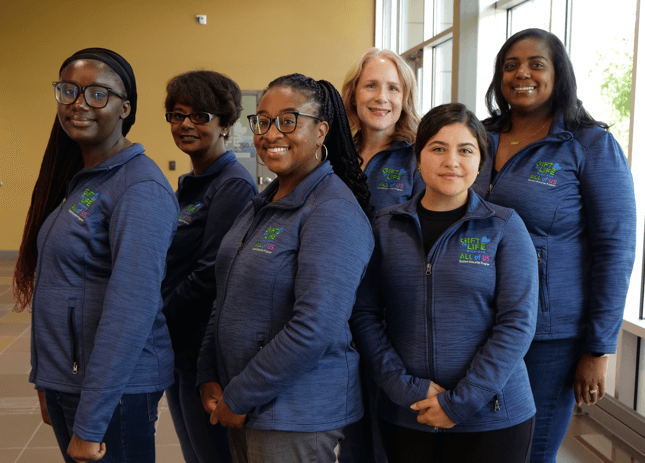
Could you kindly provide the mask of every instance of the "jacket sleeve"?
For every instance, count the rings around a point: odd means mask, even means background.
[[[614,353],[622,321],[628,287],[635,256],[636,236],[636,208],[632,174],[626,159],[619,145],[610,133],[604,131],[589,147],[580,171],[580,181],[592,254],[591,282],[589,306],[589,319],[584,348],[590,352]]]
[[[243,179],[233,178],[224,183],[213,196],[210,202],[199,257],[187,278],[180,282],[164,300],[164,313],[169,321],[179,322],[177,326],[183,326],[180,320],[185,319],[184,325],[195,321],[208,319],[208,314],[197,314],[191,317],[186,317],[186,312],[195,307],[204,307],[203,300],[208,299],[212,302],[216,297],[214,264],[222,239],[244,207],[256,193],[255,187]]]
[[[538,306],[538,266],[534,247],[526,227],[517,214],[513,211],[507,223],[495,257],[496,279],[495,298],[496,306],[495,323],[488,339],[475,355],[470,364],[465,377],[461,379],[455,388],[438,395],[440,405],[449,418],[456,423],[462,422],[473,415],[503,388],[519,362],[523,362],[523,358],[529,347],[535,332]],[[447,351],[444,355],[450,355]]]
[[[200,385],[206,382],[220,382],[217,372],[216,359],[215,353],[216,345],[215,333],[216,331],[216,321],[215,310],[212,310],[202,343],[197,362],[197,372],[196,387],[198,391]]]
[[[265,404],[290,387],[316,366],[331,344],[347,332],[346,328],[356,296],[356,290],[365,271],[373,248],[373,238],[369,223],[357,206],[342,199],[334,199],[317,206],[301,227],[294,290],[295,301],[292,318],[284,327],[251,361],[241,373],[232,379],[224,391],[224,400],[234,413],[245,414],[254,408]]]
[[[144,181],[129,186],[122,194],[112,214],[109,224],[109,239],[112,264],[112,269],[90,358],[88,362],[73,430],[74,434],[87,441],[101,442],[114,411],[128,383],[131,374],[152,331],[153,324],[162,306],[160,288],[165,272],[165,257],[177,225],[178,205],[174,195],[155,181]]]
[[[377,243],[365,276],[358,289],[356,301],[350,321],[354,341],[362,358],[366,363],[369,373],[373,375],[376,383],[387,394],[388,398],[398,405],[404,407],[408,407],[417,401],[425,399],[431,383],[429,379],[417,378],[408,374],[403,362],[391,344],[387,337],[383,322],[385,305],[379,286],[380,274],[380,248],[377,235]]]

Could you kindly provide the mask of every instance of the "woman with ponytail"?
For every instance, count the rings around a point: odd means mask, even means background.
[[[31,380],[38,391],[43,421],[52,425],[66,463],[100,460],[155,462],[154,435],[158,400],[173,381],[173,353],[162,309],[160,287],[165,271],[165,257],[177,224],[178,206],[173,191],[161,171],[144,153],[143,147],[125,138],[135,120],[137,97],[135,77],[129,62],[115,52],[101,48],[82,49],[63,62],[54,88],[58,111],[32,198],[14,277],[16,312],[32,304]]]
[[[343,427],[360,419],[363,411],[358,369],[358,353],[350,346],[352,339],[348,323],[358,285],[364,273],[373,248],[373,238],[366,214],[369,210],[369,194],[340,95],[330,83],[295,74],[274,79],[262,96],[256,115],[248,116],[258,155],[277,178],[244,209],[222,241],[215,268],[218,297],[213,310],[198,362],[198,383],[205,409],[211,414],[211,422],[229,426],[229,437],[233,459],[238,462],[336,461],[334,449],[343,436]]]

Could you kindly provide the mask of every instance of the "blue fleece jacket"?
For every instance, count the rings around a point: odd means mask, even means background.
[[[197,176],[192,172],[181,176],[176,194],[180,208],[177,230],[169,249],[166,261],[168,270],[161,288],[164,301],[164,310],[175,353],[175,367],[194,368],[205,330],[216,295],[214,265],[221,241],[243,208],[258,191],[250,174],[237,160],[233,151],[228,151],[215,160],[204,172]]]
[[[350,322],[359,351],[370,353],[365,357],[379,387],[378,414],[393,424],[426,432],[435,432],[435,428],[417,422],[417,413],[409,408],[411,404],[426,398],[431,380],[447,390],[437,396],[443,410],[457,425],[445,432],[479,432],[505,428],[521,423],[536,414],[524,358],[534,334],[537,308],[538,282],[536,257],[527,231],[519,216],[511,210],[486,203],[470,189],[466,215],[443,232],[426,256],[416,207],[424,193],[420,193],[408,202],[379,211],[374,219],[375,249],[366,275],[359,288],[355,308]]]
[[[625,156],[612,135],[599,127],[583,128],[570,132],[564,128],[562,116],[557,114],[546,137],[522,149],[509,159],[491,183],[491,173],[499,140],[499,133],[488,134],[491,156],[479,175],[474,189],[489,201],[516,210],[527,226],[539,259],[540,295],[536,340],[569,339],[584,339],[584,350],[602,353],[614,353],[622,320],[626,296],[635,255],[636,213],[632,175]]]
[[[160,287],[165,271],[165,257],[177,224],[178,205],[170,185],[155,163],[145,156],[142,145],[134,144],[94,167],[78,172],[69,183],[65,201],[50,214],[39,230],[37,271],[33,301],[31,365],[30,381],[36,383],[36,388],[82,394],[75,418],[73,433],[86,441],[101,442],[115,408],[123,394],[143,393],[164,390],[173,383],[173,352],[162,309]]]
[[[198,362],[198,385],[207,381],[216,381],[224,388],[224,401],[235,413],[248,415],[245,425],[255,429],[309,432],[337,429],[360,419],[363,411],[358,369],[359,355],[351,346],[352,338],[348,323],[358,286],[367,266],[373,247],[373,237],[369,222],[349,189],[333,171],[329,162],[325,162],[308,175],[290,194],[278,201],[270,202],[279,185],[275,180],[245,208],[222,241],[216,264],[217,300],[211,316]]]
[[[425,184],[420,173],[417,168],[417,163],[413,147],[405,141],[395,141],[389,148],[378,153],[369,160],[364,171],[367,177],[367,181],[371,196],[369,201],[376,210],[408,201],[419,192],[425,190]]]

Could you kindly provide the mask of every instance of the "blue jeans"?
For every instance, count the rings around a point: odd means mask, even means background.
[[[546,341],[533,341],[524,359],[527,367],[532,390],[537,410],[536,417],[536,425],[532,443],[531,463],[555,463],[557,453],[570,423],[575,403],[575,398],[572,386],[577,364],[584,351],[584,341],[573,339]]]
[[[159,392],[136,394],[124,394],[116,407],[103,439],[106,445],[106,455],[101,461],[105,463],[122,463],[135,461],[139,463],[155,463],[155,425],[158,415],[158,403],[164,391]],[[60,448],[66,463],[75,463],[67,454],[67,449],[72,438],[75,416],[80,400],[80,394],[63,393],[50,390],[45,390],[45,396],[48,413]]]
[[[276,463],[301,462],[334,463],[336,460],[335,447],[343,438],[343,428],[321,432],[297,432],[262,430],[253,429],[246,426],[242,428],[229,428],[229,433],[231,452],[235,463]]]
[[[185,368],[174,368],[175,383],[165,391],[173,422],[180,442],[183,455],[186,463],[228,463],[232,462],[229,446],[227,429],[219,424],[215,425],[210,424],[210,416],[204,409],[199,394],[196,390],[196,370]]]

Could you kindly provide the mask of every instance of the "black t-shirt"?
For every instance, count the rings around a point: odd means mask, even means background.
[[[466,214],[467,204],[459,208],[449,211],[432,211],[425,209],[420,200],[417,207],[417,212],[419,217],[423,238],[425,254],[427,255],[436,241],[445,231],[449,227]]]

